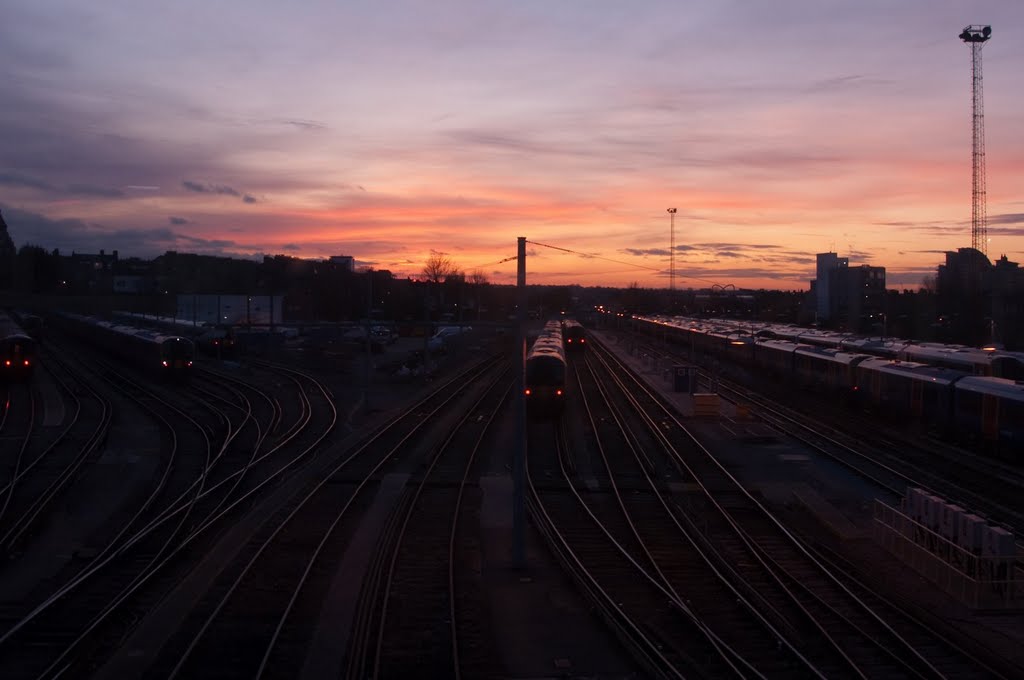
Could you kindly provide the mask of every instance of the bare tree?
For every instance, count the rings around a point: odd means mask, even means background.
[[[936,275],[928,275],[923,278],[920,284],[920,291],[927,293],[935,293],[937,290],[936,279]]]
[[[476,318],[478,322],[481,318],[481,310],[483,306],[483,301],[484,291],[487,285],[489,285],[489,280],[482,270],[477,269],[467,274],[465,280],[469,283],[471,293],[473,297],[472,302],[476,309]]]
[[[489,280],[485,273],[479,269],[470,273],[469,277],[469,281],[474,287],[479,288],[488,284],[489,284]]]
[[[424,266],[422,273],[425,279],[431,283],[438,284],[443,282],[457,274],[458,270],[451,258],[445,253],[438,251],[432,250]]]

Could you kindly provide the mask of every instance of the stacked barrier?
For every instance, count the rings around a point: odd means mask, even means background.
[[[989,525],[983,518],[954,503],[918,488],[909,488],[900,508],[895,508],[879,500],[875,500],[873,530],[875,540],[922,575],[965,604],[974,608],[1016,608],[1024,604],[1024,584],[1015,578],[1016,564],[1016,545],[1013,534],[1002,527]]]

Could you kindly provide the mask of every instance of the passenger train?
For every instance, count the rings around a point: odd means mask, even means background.
[[[19,324],[14,321],[7,313],[0,311],[0,381],[7,382],[18,382],[27,380],[32,376],[36,362],[36,343]]]
[[[585,329],[578,321],[569,319],[563,322],[563,332],[566,350],[572,352],[583,352],[586,348],[586,333]]]
[[[867,339],[792,327],[739,325],[735,322],[699,320],[680,317],[633,317],[639,331],[657,335],[689,351],[695,360],[702,361],[711,357],[767,372],[774,380],[835,395],[843,401],[874,411],[883,416],[916,420],[1005,457],[1024,460],[1024,362],[1021,353],[979,350],[971,348],[894,340]]]
[[[163,331],[191,339],[196,345],[197,349],[212,357],[230,359],[236,356],[238,347],[235,335],[230,327],[224,328],[185,319],[142,314],[137,312],[115,311],[111,316],[114,320],[136,326],[157,328]]]
[[[92,344],[101,350],[132,363],[144,371],[165,380],[186,380],[192,374],[195,355],[195,345],[190,339],[177,335],[161,334],[160,332],[77,314],[60,313],[54,318],[66,331]]]
[[[566,360],[563,342],[562,324],[558,321],[550,321],[545,326],[527,354],[525,369],[525,397],[528,414],[533,418],[556,417],[562,413],[566,396]]]

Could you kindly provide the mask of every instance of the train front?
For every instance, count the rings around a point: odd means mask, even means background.
[[[525,393],[527,409],[531,417],[540,418],[556,416],[564,409],[565,394],[566,364],[564,356],[553,350],[535,349],[526,361],[526,384]]]
[[[14,334],[0,339],[0,375],[3,381],[17,382],[29,379],[35,367],[36,360],[34,340],[30,336],[19,334]]]
[[[195,345],[191,340],[178,336],[163,337],[160,342],[160,363],[164,375],[173,379],[185,379],[191,375],[195,358]]]

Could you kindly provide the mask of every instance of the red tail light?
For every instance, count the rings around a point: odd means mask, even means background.
[[[530,389],[526,389],[524,393],[528,396],[531,394],[531,390]]]
[[[570,345],[573,341],[573,340],[574,339],[571,338],[567,339],[567,341]]]
[[[29,360],[25,359],[27,360],[24,360],[24,366],[29,366],[30,364]]]
[[[9,366],[11,365],[11,361],[9,360],[5,360],[5,366]]]
[[[563,393],[564,392],[560,389],[556,390],[556,396],[561,396]]]
[[[585,343],[585,339],[580,339],[580,344]]]
[[[191,367],[193,363],[192,361],[188,361],[187,364],[188,367]]]

